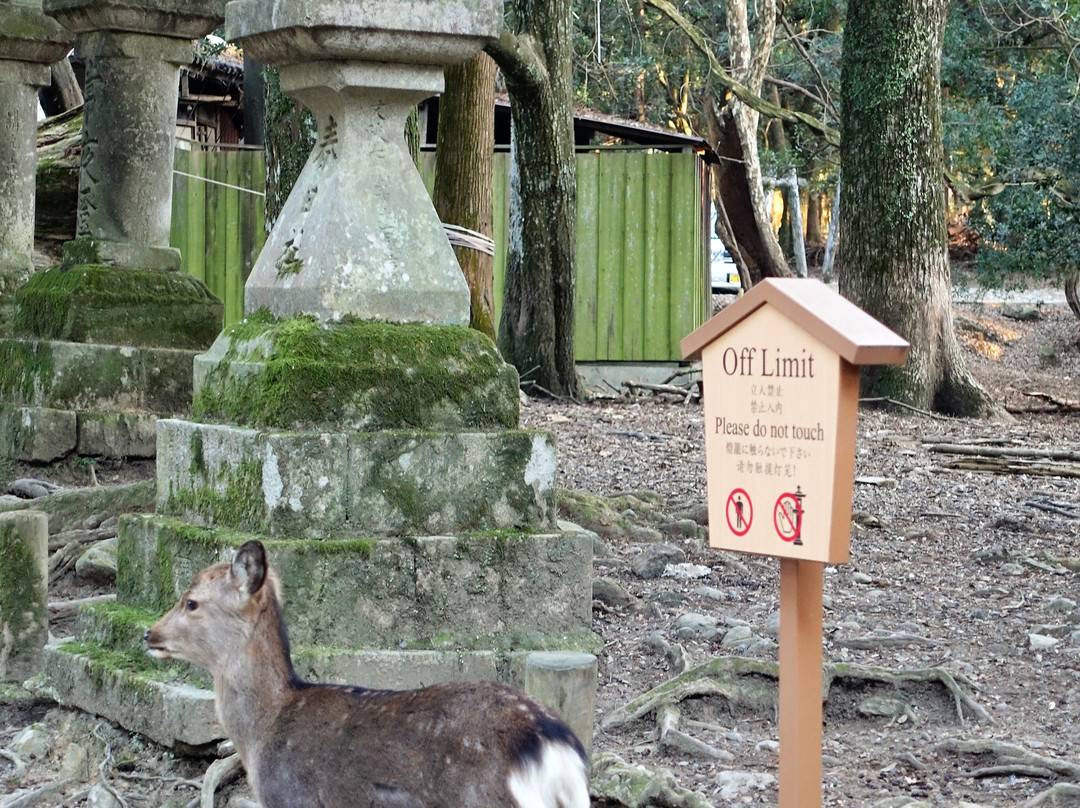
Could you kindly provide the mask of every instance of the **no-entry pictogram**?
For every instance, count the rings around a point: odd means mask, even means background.
[[[747,492],[741,488],[736,488],[729,495],[726,506],[726,518],[729,529],[737,536],[745,535],[750,529],[753,519],[753,509],[752,502]]]
[[[802,502],[805,495],[798,486],[795,493],[784,493],[778,498],[774,507],[774,524],[777,534],[782,540],[796,544],[802,544],[803,507]]]

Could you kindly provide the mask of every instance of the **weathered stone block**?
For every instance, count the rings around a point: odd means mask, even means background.
[[[46,648],[42,674],[26,683],[33,693],[49,697],[62,704],[104,717],[166,746],[174,746],[179,742],[192,747],[198,747],[224,740],[225,734],[216,720],[213,691],[182,683],[170,683],[158,680],[126,657],[107,653],[82,642]]]
[[[392,431],[349,435],[349,524],[358,531],[392,535],[449,533],[460,531],[523,527],[554,528],[556,514],[554,479],[556,461],[553,441],[550,434],[516,430],[488,433],[439,433]]]
[[[190,407],[192,392],[191,369],[195,351],[163,348],[140,348],[44,340],[0,339],[0,400],[22,405],[86,411],[117,412],[135,409],[164,413],[186,413]]]
[[[153,458],[156,451],[156,416],[148,413],[125,412],[115,413],[85,413],[77,413],[78,435],[77,454],[84,456],[102,456],[112,458]]]
[[[409,535],[497,529],[554,528],[556,513],[554,497],[555,452],[550,434],[520,430],[468,433],[434,433],[390,430],[377,433],[277,432],[165,419],[158,420],[158,510],[162,513],[190,518],[198,524],[234,527],[277,537],[331,538],[346,535]]]
[[[485,429],[517,427],[519,411],[517,370],[503,362],[491,340],[471,328],[376,322],[343,322],[325,326],[306,316],[276,321],[263,311],[224,332],[209,351],[195,359],[193,418],[245,426],[284,429],[336,428],[354,430],[395,429]]]
[[[63,458],[75,450],[78,435],[76,414],[70,411],[32,407],[21,407],[0,403],[0,453],[24,462],[47,463]]]
[[[223,319],[223,304],[210,293],[202,282],[185,273],[145,270],[86,264],[54,267],[35,274],[16,293],[16,332],[30,337],[85,343],[199,349],[209,346],[221,330]]]
[[[266,541],[269,556],[282,581],[286,619],[294,644],[355,648],[470,648],[528,649],[571,648],[591,651],[594,639],[589,632],[591,613],[592,540],[588,532],[541,534],[502,533],[439,537],[338,541]],[[120,602],[153,611],[163,611],[178,599],[196,571],[213,562],[230,558],[235,548],[254,536],[225,530],[200,529],[174,519],[157,516],[131,516],[121,522],[117,588]]]
[[[269,432],[167,419],[158,420],[158,512],[181,516],[201,525],[217,525],[256,531],[272,536],[327,537],[344,532],[347,503],[345,489],[348,478],[347,438],[342,434]]]

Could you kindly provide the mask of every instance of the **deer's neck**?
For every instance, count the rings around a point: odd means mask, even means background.
[[[215,706],[218,719],[246,766],[252,766],[253,753],[282,709],[290,702],[298,680],[293,670],[287,637],[278,604],[269,600],[261,609],[249,637],[226,658],[214,673]]]

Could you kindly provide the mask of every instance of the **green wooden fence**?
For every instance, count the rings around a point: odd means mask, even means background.
[[[191,149],[177,148],[175,153],[171,245],[180,249],[183,269],[206,283],[207,288],[225,304],[225,326],[243,319],[244,283],[265,240],[265,164],[262,150],[223,146],[205,147],[191,143]]]
[[[669,153],[605,149],[577,153],[578,203],[575,302],[575,356],[578,361],[669,361],[681,359],[678,342],[707,319],[710,302],[705,244],[705,198],[700,157],[692,153]],[[496,152],[493,173],[494,297],[497,309],[501,307],[509,214],[509,154]],[[430,193],[434,182],[434,153],[422,155],[422,173]]]
[[[577,154],[578,187],[575,348],[577,361],[670,361],[680,359],[679,340],[706,320],[710,301],[706,266],[704,197],[701,160],[694,154],[602,149]],[[194,147],[176,151],[171,244],[181,250],[184,270],[201,279],[225,304],[226,326],[243,318],[243,284],[264,241],[264,204],[265,172],[262,151]],[[501,309],[509,216],[509,154],[496,152],[493,173],[494,235],[494,300]],[[434,153],[423,154],[422,173],[430,192],[434,179]]]

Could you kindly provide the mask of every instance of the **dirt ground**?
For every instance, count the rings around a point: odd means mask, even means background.
[[[1037,320],[1005,317],[1001,306],[958,305],[958,329],[974,373],[1014,414],[1012,423],[971,422],[867,405],[860,410],[850,564],[825,569],[824,655],[836,677],[827,695],[823,733],[825,806],[1080,806],[1080,416],[1080,322],[1063,306],[1036,307]],[[559,486],[606,497],[608,507],[590,526],[598,532],[593,628],[603,638],[594,745],[598,779],[615,777],[611,754],[629,765],[671,774],[641,805],[777,805],[778,734],[770,669],[777,656],[778,565],[776,560],[709,550],[704,531],[705,478],[701,405],[645,397],[575,403],[531,400],[523,409],[523,425],[556,432],[560,459]],[[182,758],[89,716],[18,698],[0,695],[0,808],[30,805],[193,806],[207,762]],[[5,753],[32,721],[43,721],[51,747],[36,758]],[[680,674],[689,682],[663,700],[676,709],[626,706]],[[749,672],[723,661],[731,658],[756,660]],[[982,461],[957,451],[987,451]],[[579,516],[568,495],[565,516]]]

